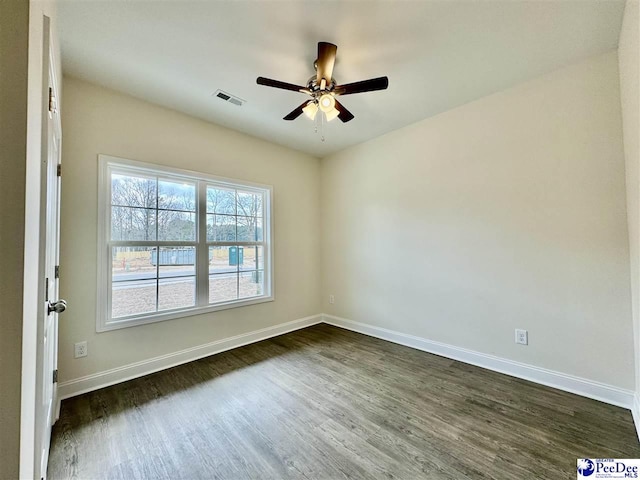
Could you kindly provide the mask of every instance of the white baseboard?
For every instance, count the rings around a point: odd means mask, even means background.
[[[322,315],[318,314],[289,322],[208,343],[176,352],[93,374],[68,381],[59,383],[56,408],[59,413],[59,402],[64,399],[143,376],[222,352],[310,326],[322,322]]]
[[[632,391],[563,373],[494,356],[419,337],[326,314],[319,314],[198,346],[64,382],[58,384],[56,412],[59,412],[59,401],[78,395],[136,378],[192,361],[323,322],[332,325],[470,364],[484,368],[625,408],[630,409],[640,438],[640,397]]]
[[[323,314],[323,321],[328,324],[343,328],[452,359],[544,385],[632,410],[638,433],[640,430],[640,400],[637,396],[635,404],[633,391],[597,382],[583,378],[474,351],[435,341],[326,314]]]
[[[639,439],[640,441],[640,393],[636,392],[633,399],[633,404],[631,410],[636,430]]]

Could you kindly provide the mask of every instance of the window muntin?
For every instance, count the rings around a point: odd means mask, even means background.
[[[270,187],[146,164],[101,155],[100,211],[98,331],[107,330],[272,300],[271,271]]]

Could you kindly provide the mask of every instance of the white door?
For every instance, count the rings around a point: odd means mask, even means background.
[[[45,90],[43,110],[43,146],[42,157],[45,163],[42,170],[41,199],[41,226],[43,234],[41,241],[44,290],[41,324],[43,329],[39,330],[38,353],[38,384],[36,388],[36,446],[40,461],[36,478],[46,478],[51,431],[51,427],[55,420],[55,413],[54,409],[57,391],[57,364],[58,316],[66,307],[66,301],[59,299],[59,218],[61,123],[57,102],[59,87],[53,67],[52,54],[47,41],[48,28],[45,28],[45,69]]]

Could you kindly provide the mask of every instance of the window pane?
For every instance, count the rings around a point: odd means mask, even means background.
[[[163,310],[195,306],[195,268],[196,254],[195,247],[160,247],[160,253],[158,309]]]
[[[256,222],[256,241],[264,241],[264,231],[263,224],[264,222],[262,218],[257,218]]]
[[[153,249],[148,247],[117,247],[112,249],[112,297],[111,302],[112,306],[111,317],[114,318],[156,311],[156,268],[152,257]]]
[[[209,275],[209,303],[215,303],[234,300],[238,299],[237,292],[238,280],[237,273],[222,273],[222,274]]]
[[[235,190],[216,187],[207,187],[207,213],[216,213],[234,215],[236,214],[236,209]]]
[[[180,182],[161,179],[158,183],[159,194],[158,195],[158,209],[180,210],[194,212],[196,211],[196,193],[195,184],[186,182]]]
[[[209,274],[220,273],[225,273],[236,272],[238,269],[238,261],[243,259],[238,259],[238,248],[225,246],[216,247],[210,246],[209,249]]]
[[[245,298],[263,295],[264,287],[264,272],[260,270],[241,272],[239,275],[239,298]]]
[[[111,178],[111,205],[135,207],[150,208],[155,208],[156,204],[157,190],[155,177],[146,177],[135,175],[128,175],[112,173]]]
[[[237,214],[250,217],[262,216],[262,195],[250,192],[246,192],[238,191],[237,196]]]
[[[227,242],[232,242],[236,241],[236,217],[227,215],[217,215],[207,214],[207,241],[213,241],[218,242],[222,241]]]
[[[196,241],[196,213],[167,210],[158,210],[158,240],[163,241]]]
[[[264,270],[264,263],[263,246],[245,246],[239,248],[243,248],[243,262],[239,266],[240,271]]]
[[[123,207],[111,206],[111,240],[156,240],[156,209]]]
[[[242,217],[240,216],[236,218],[238,223],[237,228],[237,237],[238,241],[255,241],[256,231],[256,217]]]
[[[159,279],[159,286],[158,309],[163,310],[190,307],[195,306],[195,277],[185,277],[163,278]]]
[[[148,281],[136,281],[112,283],[112,308],[111,317],[115,318],[137,314],[152,313],[156,311],[156,285],[154,280]]]
[[[238,223],[237,230],[237,241],[262,241],[263,232],[262,225],[262,219],[255,217],[248,217],[238,216],[237,219]]]
[[[116,282],[147,279],[155,279],[156,275],[155,256],[155,249],[151,247],[114,247],[112,250],[112,281]]]

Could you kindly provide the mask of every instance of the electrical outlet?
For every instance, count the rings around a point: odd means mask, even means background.
[[[523,329],[516,329],[515,332],[515,343],[524,345],[528,345],[528,331]]]
[[[88,353],[87,347],[87,343],[88,342],[84,341],[83,342],[79,342],[74,344],[74,358],[86,357]]]
[[[329,297],[329,302],[330,304],[334,304],[335,303],[335,299],[333,294],[330,294]]]

